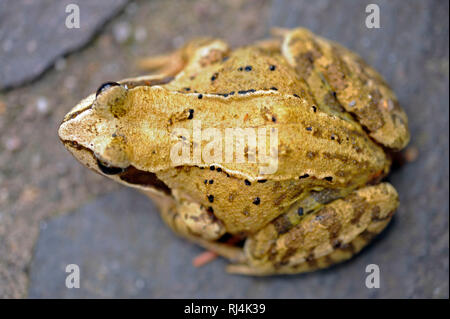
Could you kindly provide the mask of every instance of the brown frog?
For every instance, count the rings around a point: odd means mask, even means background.
[[[66,148],[84,165],[123,184],[140,189],[156,202],[165,222],[178,234],[231,261],[227,271],[240,274],[259,275],[298,273],[324,268],[347,259],[358,252],[388,224],[398,205],[398,194],[390,184],[380,181],[388,174],[391,163],[390,153],[404,148],[409,140],[407,119],[394,94],[378,73],[364,63],[360,57],[337,44],[316,35],[305,29],[300,28],[292,30],[276,30],[278,37],[233,50],[222,40],[208,38],[193,40],[172,54],[142,60],[142,66],[160,69],[159,75],[141,77],[103,84],[97,92],[84,99],[66,115],[59,129],[59,135]],[[264,129],[277,134],[276,148],[262,144],[245,146],[245,161],[225,161],[220,156],[208,161],[205,152],[196,162],[190,157],[173,160],[171,153],[176,145],[184,145],[189,150],[206,147],[209,141],[183,132],[193,132],[196,124],[223,132],[227,128]],[[268,150],[275,166],[268,173],[261,169],[261,163],[250,160]]]

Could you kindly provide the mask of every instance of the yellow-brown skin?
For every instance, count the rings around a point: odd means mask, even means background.
[[[398,205],[397,193],[391,184],[379,182],[388,173],[391,162],[388,153],[405,147],[409,140],[407,118],[392,92],[378,74],[353,53],[304,29],[282,30],[283,40],[273,39],[231,51],[225,42],[215,39],[196,39],[170,55],[144,60],[141,65],[163,69],[160,75],[124,80],[98,94],[89,96],[67,114],[59,130],[59,136],[70,152],[86,166],[119,182],[142,190],[158,204],[162,217],[172,229],[181,235],[227,258],[232,262],[228,270],[237,273],[257,275],[311,271],[348,259],[362,248],[387,225]],[[278,129],[278,169],[274,174],[260,175],[258,163],[172,163],[169,150],[183,138],[173,133],[176,128],[185,128],[192,132],[193,120],[201,120],[202,128],[217,128],[223,131],[227,127]],[[218,241],[225,234],[245,240],[243,248]],[[112,168],[114,174],[104,174],[106,166]],[[193,134],[184,140],[192,146]]]

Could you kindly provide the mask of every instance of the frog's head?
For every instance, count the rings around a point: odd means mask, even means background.
[[[113,175],[125,169],[130,165],[127,154],[127,146],[122,136],[117,134],[116,129],[117,122],[115,118],[123,115],[126,111],[124,107],[127,96],[127,88],[115,82],[110,82],[101,86],[96,94],[92,94],[85,98],[66,115],[59,129],[59,135],[64,144],[81,163],[91,168],[98,169],[104,173]]]
[[[164,183],[157,178],[155,173],[158,169],[150,160],[144,165],[133,162],[133,156],[136,151],[136,145],[141,145],[140,141],[145,138],[147,147],[148,158],[153,158],[159,145],[152,145],[152,140],[143,134],[139,128],[139,123],[135,118],[135,112],[128,112],[133,105],[134,94],[129,93],[131,89],[140,86],[148,86],[148,79],[137,79],[132,82],[124,80],[119,83],[113,82],[108,82],[99,87],[96,93],[90,95],[75,106],[65,117],[58,130],[59,136],[64,145],[82,164],[95,171],[122,183],[147,190],[156,190],[167,194],[171,191]]]

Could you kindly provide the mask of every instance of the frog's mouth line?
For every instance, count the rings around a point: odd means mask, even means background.
[[[81,151],[88,155],[92,158],[91,165],[88,167],[100,174],[105,175],[116,180],[118,179],[122,182],[128,184],[128,186],[140,186],[147,189],[150,188],[158,191],[166,195],[171,196],[171,190],[162,180],[157,177],[155,173],[140,170],[131,165],[126,168],[111,167],[101,163],[92,150],[83,146],[67,140],[61,140],[62,142],[68,149],[72,149],[72,152],[77,158],[76,154],[80,154]]]
[[[161,180],[157,177],[155,173],[148,172],[144,171],[138,169],[133,166],[130,166],[123,171],[123,172],[119,174],[119,178],[124,181],[131,184],[140,185],[146,187],[150,186],[159,190],[163,192],[168,195],[171,195],[171,189]]]

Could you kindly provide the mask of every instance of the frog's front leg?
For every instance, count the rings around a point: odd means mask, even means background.
[[[292,274],[317,270],[348,259],[369,243],[372,238],[383,230],[389,222],[398,204],[398,196],[396,191],[389,183],[382,183],[377,185],[364,187],[353,192],[345,197],[326,204],[323,208],[316,212],[303,216],[299,223],[287,230],[286,227],[281,227],[274,221],[246,241],[244,248],[246,262],[242,264],[233,264],[228,267],[228,272],[251,275]]]
[[[191,72],[197,73],[202,68],[210,64],[220,60],[228,53],[230,49],[227,43],[219,39],[209,38],[197,38],[188,42],[182,47],[170,53],[141,59],[138,62],[139,67],[143,69],[155,71],[166,76],[174,76],[186,68]]]
[[[175,233],[184,238],[199,245],[207,250],[225,258],[233,262],[244,262],[244,257],[242,248],[234,246],[216,241],[225,233],[225,229],[221,222],[218,220],[203,207],[199,204],[186,201],[179,198],[175,199],[174,197],[155,193],[152,191],[144,191],[142,192],[152,199],[154,203],[158,206],[161,217],[164,221]]]

